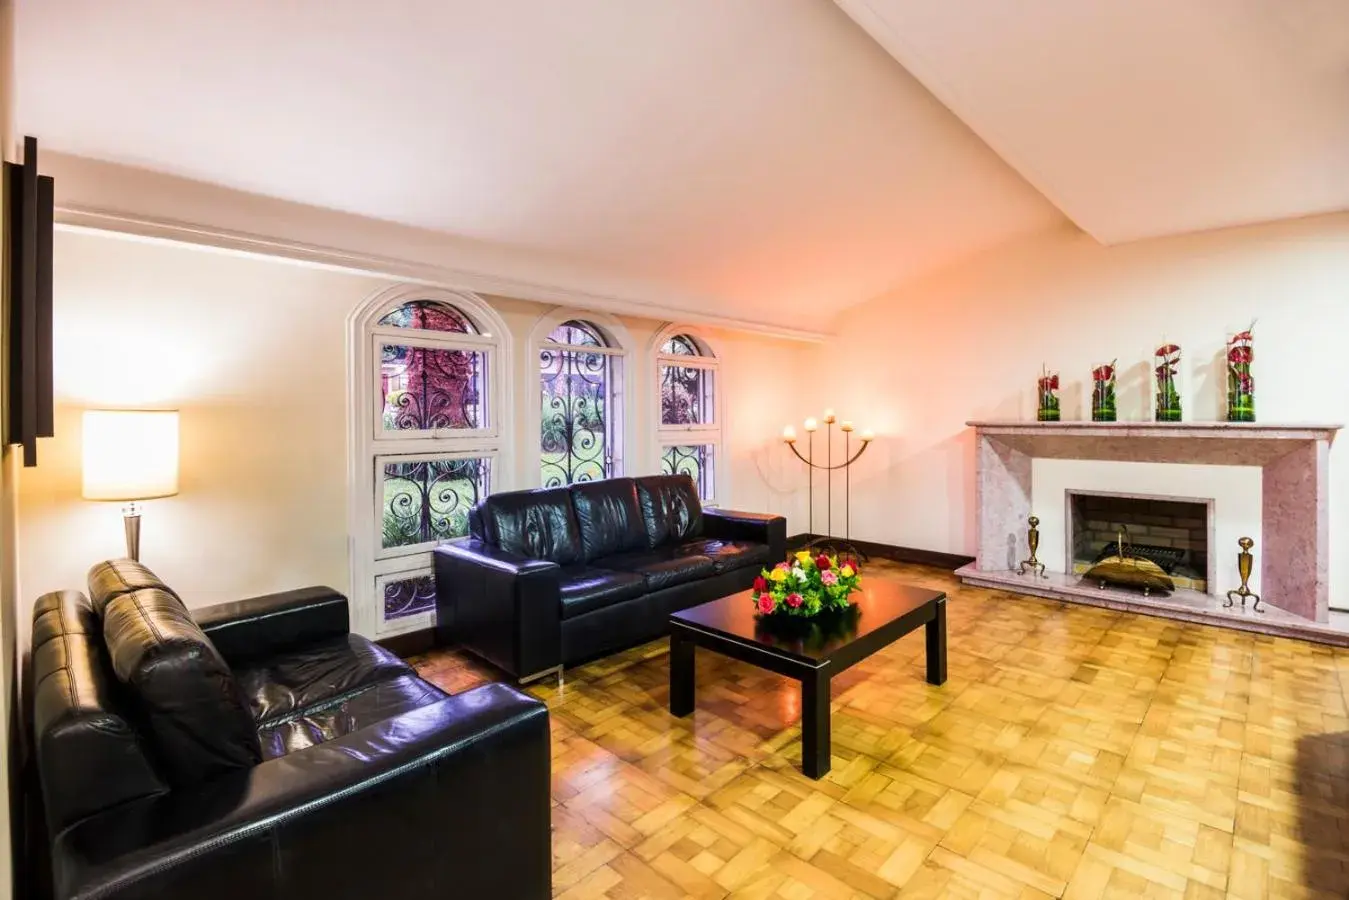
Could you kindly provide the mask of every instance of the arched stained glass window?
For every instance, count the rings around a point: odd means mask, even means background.
[[[473,334],[478,333],[471,321],[461,312],[448,304],[429,300],[416,300],[404,304],[384,315],[378,322],[380,326]]]
[[[616,445],[618,405],[615,401],[618,349],[610,346],[602,331],[592,323],[580,320],[567,320],[556,327],[539,349],[541,396],[540,442],[542,486],[552,487],[607,478],[616,474]]]
[[[662,471],[667,474],[688,474],[693,478],[704,501],[714,501],[716,462],[722,440],[717,407],[718,360],[705,343],[689,333],[674,332],[660,342],[656,358],[660,405],[657,434],[661,449]]]

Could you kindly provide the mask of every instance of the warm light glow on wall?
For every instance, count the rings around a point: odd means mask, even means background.
[[[83,497],[92,500],[142,500],[178,494],[179,458],[179,412],[173,411],[118,410],[88,410],[83,416]]]

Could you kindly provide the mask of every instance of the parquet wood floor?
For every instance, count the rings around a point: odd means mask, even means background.
[[[923,635],[916,632],[834,680],[833,770],[818,783],[800,775],[798,688],[793,681],[699,650],[697,712],[682,721],[667,714],[668,648],[663,640],[566,672],[564,680],[530,688],[550,706],[553,734],[554,890],[561,898],[1139,898],[1345,898],[1349,890],[1349,651],[965,587],[943,571],[878,562],[866,574],[948,591],[949,681],[940,688],[925,684]],[[412,660],[425,677],[454,692],[498,676],[462,653],[438,651]]]

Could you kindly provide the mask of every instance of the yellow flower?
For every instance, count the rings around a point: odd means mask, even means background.
[[[770,573],[769,578],[773,581],[780,583],[786,580],[787,576],[787,571],[782,569],[775,569]]]
[[[811,554],[805,550],[796,552],[795,556],[798,561],[803,564],[811,559]]]
[[[849,564],[845,564],[839,571],[841,576],[845,578],[852,577],[855,573],[853,567]]]

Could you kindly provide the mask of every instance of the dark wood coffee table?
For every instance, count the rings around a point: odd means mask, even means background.
[[[820,778],[830,770],[830,681],[835,676],[922,625],[926,627],[927,682],[941,686],[947,678],[946,594],[882,580],[870,581],[850,598],[856,602],[855,611],[812,620],[792,620],[777,625],[757,619],[749,590],[671,614],[670,712],[681,717],[693,713],[695,696],[695,648],[699,646],[802,682],[802,748],[803,772],[813,778]]]

